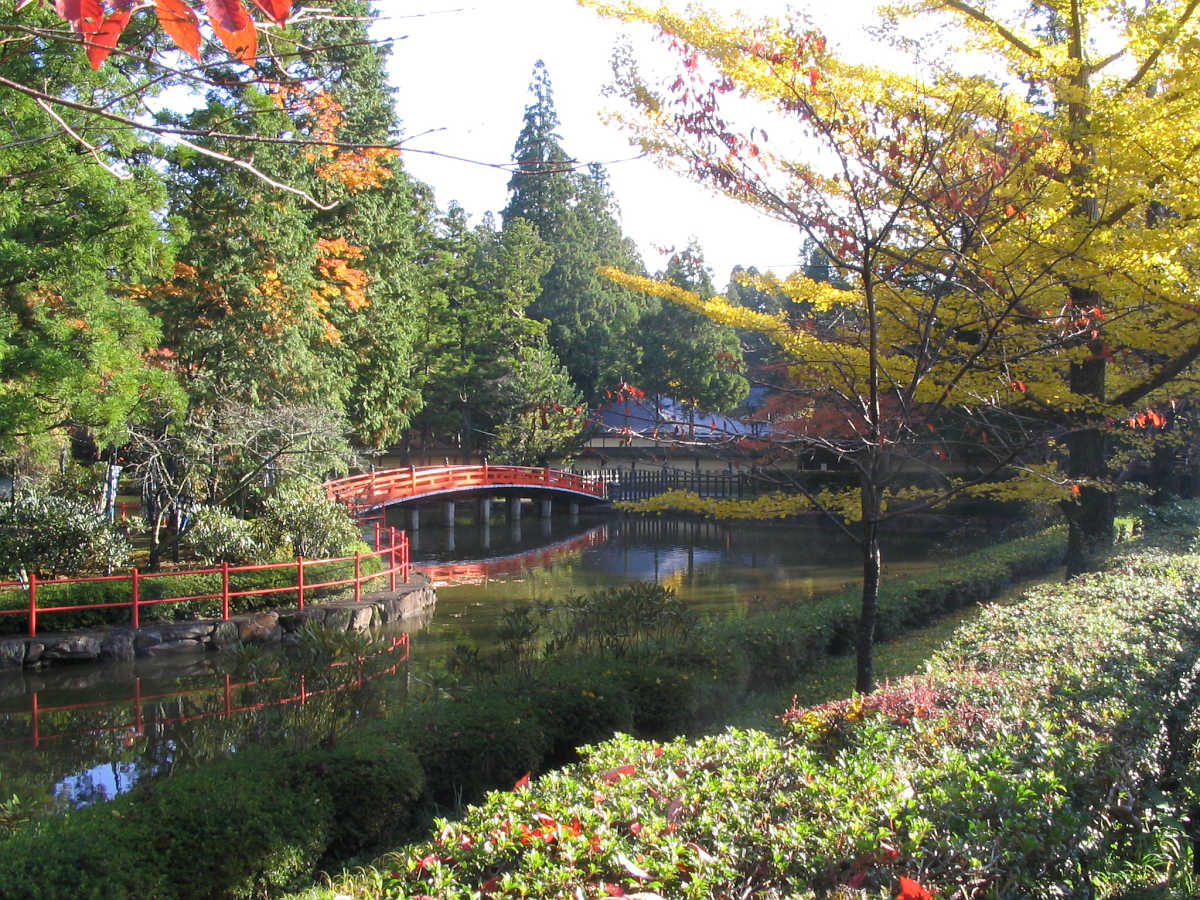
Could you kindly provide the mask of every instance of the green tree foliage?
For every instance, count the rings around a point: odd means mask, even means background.
[[[244,105],[255,109],[252,137],[274,141],[256,151],[255,165],[280,183],[300,186],[323,203],[319,207],[268,185],[252,174],[185,147],[177,152],[171,173],[172,219],[181,236],[176,276],[153,293],[195,403],[210,403],[217,397],[237,399],[252,405],[274,402],[322,404],[350,414],[362,442],[375,447],[397,439],[422,401],[413,366],[414,325],[424,279],[419,262],[429,243],[433,207],[429,191],[408,177],[396,153],[385,148],[399,133],[385,77],[386,48],[371,44],[366,31],[373,10],[366,2],[343,0],[333,6],[334,16],[304,24],[300,36],[304,44],[328,48],[262,88],[234,82],[223,93],[210,93],[208,106],[182,118],[193,130],[214,131]],[[206,139],[205,145],[227,154],[235,152],[239,137]],[[314,142],[293,147],[287,140]]]
[[[151,214],[164,198],[143,146],[128,128],[64,109],[53,113],[29,96],[0,88],[0,323],[5,339],[0,346],[0,449],[7,452],[72,424],[84,426],[106,439],[118,438],[126,420],[151,399],[176,396],[170,377],[145,361],[160,341],[157,323],[122,286],[146,277],[169,260],[168,244]],[[75,47],[54,38],[23,35],[0,42],[0,76],[11,81],[40,83],[46,91],[113,92],[130,89],[142,78],[136,66],[93,73]],[[19,18],[49,28],[55,19],[39,10],[24,10]],[[17,13],[0,12],[0,23],[11,24]],[[94,156],[68,128],[95,149]]]
[[[422,343],[423,376],[430,399],[418,422],[429,433],[449,437],[460,447],[519,463],[541,460],[555,443],[574,436],[579,422],[562,434],[567,420],[558,414],[554,426],[540,424],[542,411],[577,407],[580,399],[545,340],[546,325],[526,316],[526,309],[539,293],[540,281],[550,264],[549,250],[528,221],[517,217],[498,229],[490,215],[475,229],[469,229],[463,210],[454,206],[445,218],[435,260],[440,275],[425,312]]]
[[[496,462],[525,463],[543,463],[570,457],[580,436],[585,416],[581,397],[571,381],[569,374],[543,339],[519,348],[512,361],[511,369],[498,383],[503,413],[494,423],[490,444],[492,457]]]
[[[573,381],[589,402],[599,401],[606,387],[623,380],[635,380],[638,369],[637,328],[645,303],[632,293],[597,276],[596,266],[612,265],[640,272],[642,265],[630,241],[623,237],[606,174],[598,164],[582,170],[562,147],[549,76],[543,63],[537,62],[530,89],[533,95],[512,155],[516,168],[509,183],[510,199],[503,213],[505,225],[518,218],[528,221],[551,250],[552,264],[541,280],[541,293],[528,310],[531,316],[549,323],[549,343],[570,373]]]
[[[639,387],[649,394],[664,395],[688,402],[693,410],[726,411],[744,400],[750,385],[742,373],[743,363],[741,344],[734,329],[669,301],[659,301],[658,309],[643,316],[639,328],[642,344],[642,363]],[[684,252],[673,255],[660,278],[706,298],[716,294],[700,248],[693,242]]]

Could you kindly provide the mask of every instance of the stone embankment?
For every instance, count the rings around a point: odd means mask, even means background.
[[[360,602],[344,601],[293,609],[272,610],[235,616],[228,620],[208,619],[170,623],[147,624],[138,629],[116,628],[0,639],[0,669],[41,668],[62,663],[96,661],[131,661],[136,658],[182,656],[227,649],[246,643],[268,644],[293,642],[297,633],[311,621],[342,631],[369,631],[388,624],[427,621],[436,602],[436,592],[425,576],[414,574],[410,583],[398,586],[396,590],[365,595]]]

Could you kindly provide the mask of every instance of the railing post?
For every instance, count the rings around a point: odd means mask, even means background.
[[[37,602],[36,598],[37,590],[37,577],[36,572],[30,572],[29,577],[28,589],[29,591],[29,635],[32,637],[36,635],[37,619]]]
[[[225,715],[230,716],[232,711],[231,682],[231,675],[227,672],[224,677],[224,693]]]
[[[402,568],[405,583],[411,582],[410,545],[409,537],[407,532],[402,532]]]
[[[374,550],[378,552],[381,548],[380,544],[381,538],[381,532],[382,524],[380,520],[376,519],[374,523]]]
[[[355,556],[354,579],[354,602],[357,603],[361,601],[361,551],[355,550]]]
[[[140,677],[135,677],[135,693],[134,697],[135,713],[135,728],[136,734],[140,736],[143,731],[142,703],[140,689]]]
[[[229,565],[227,561],[222,561],[222,611],[223,619],[227,621],[230,619],[229,575]]]
[[[390,573],[389,590],[395,593],[396,587],[397,555],[396,552],[396,530],[394,526],[389,526],[389,567]]]
[[[303,611],[305,602],[304,597],[305,582],[304,581],[304,559],[302,555],[297,555],[297,595],[298,609]]]
[[[140,627],[140,611],[139,604],[140,600],[139,583],[139,574],[138,570],[135,566],[131,571],[131,596],[132,618],[132,626],[135,630]]]

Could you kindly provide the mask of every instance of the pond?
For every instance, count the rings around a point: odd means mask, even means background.
[[[407,702],[413,682],[425,682],[459,645],[490,647],[504,611],[514,606],[599,590],[636,581],[653,581],[672,588],[701,616],[739,616],[835,591],[858,581],[861,563],[853,543],[831,526],[757,522],[715,523],[666,516],[643,518],[598,514],[573,518],[534,519],[486,529],[467,523],[453,529],[425,527],[412,535],[412,559],[439,587],[433,618],[406,638],[394,636],[357,670],[340,665],[280,676],[278,662],[265,653],[211,654],[185,662],[139,661],[134,664],[84,664],[40,672],[0,673],[0,805],[14,795],[38,810],[62,809],[109,798],[141,778],[164,775],[259,742],[296,747],[352,729]],[[906,531],[887,536],[884,547],[885,571],[893,576],[936,566],[945,530]]]

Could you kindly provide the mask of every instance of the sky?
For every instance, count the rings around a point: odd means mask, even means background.
[[[383,16],[378,35],[396,38],[389,70],[404,131],[405,163],[412,175],[433,186],[441,209],[456,200],[476,223],[486,211],[499,212],[506,204],[509,172],[489,164],[508,164],[530,95],[528,90],[535,61],[543,59],[550,75],[564,149],[579,161],[604,163],[619,207],[623,232],[637,242],[649,272],[664,269],[671,248],[683,249],[693,237],[698,240],[719,288],[723,288],[734,264],[785,274],[797,267],[802,237],[796,230],[699,186],[645,158],[638,159],[625,134],[600,120],[602,111],[614,107],[601,91],[611,79],[610,52],[623,35],[645,36],[647,29],[626,30],[569,0],[389,0],[378,5]],[[709,0],[707,6],[720,10],[743,9],[752,14],[781,14],[781,0]],[[847,9],[864,5],[857,0],[841,0]]]

